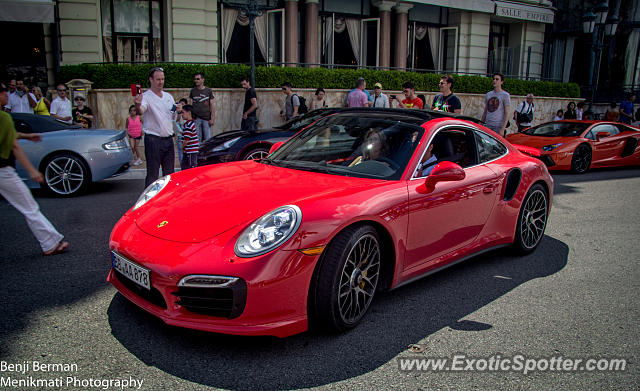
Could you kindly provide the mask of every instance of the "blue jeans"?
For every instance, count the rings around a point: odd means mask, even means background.
[[[145,182],[145,187],[149,186],[149,185],[159,178],[159,168],[162,167],[163,177],[174,172],[175,156],[174,143],[173,136],[165,137],[160,137],[146,133],[144,139],[145,153],[145,157],[147,165],[147,170]]]
[[[195,121],[196,127],[198,131],[199,142],[200,146],[201,144],[212,136],[209,121],[204,119],[196,118]]]
[[[197,167],[197,159],[198,153],[185,153],[181,162],[181,169],[184,170]]]

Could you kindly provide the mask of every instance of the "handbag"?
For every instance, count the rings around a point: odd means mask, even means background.
[[[529,108],[529,110],[525,113],[517,112],[517,122],[520,123],[528,123],[532,122],[533,118],[533,110],[534,104],[532,103]],[[523,102],[523,110],[524,108],[524,103],[526,102]]]

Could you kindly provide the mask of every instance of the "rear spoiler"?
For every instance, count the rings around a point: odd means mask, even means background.
[[[533,157],[540,158],[541,154],[541,152],[539,149],[522,145],[516,144],[512,144],[517,150],[523,153]]]

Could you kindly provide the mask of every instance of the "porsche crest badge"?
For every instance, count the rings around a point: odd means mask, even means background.
[[[164,220],[166,221],[163,221],[157,225],[157,228],[161,228],[167,225],[168,223],[168,221]]]

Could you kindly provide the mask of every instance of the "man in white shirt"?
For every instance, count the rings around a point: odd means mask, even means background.
[[[516,109],[514,113],[513,119],[516,121],[518,132],[522,132],[526,128],[530,127],[533,121],[534,111],[533,94],[529,93],[526,97],[526,100],[521,103]]]
[[[389,100],[386,94],[382,93],[382,87],[381,83],[377,82],[374,86],[374,93],[372,107],[376,108],[374,107],[388,108],[390,107]]]
[[[55,118],[59,120],[68,124],[72,124],[72,106],[71,102],[67,97],[67,91],[65,85],[59,84],[56,88],[58,95],[51,103],[50,115]]]
[[[15,85],[15,92],[9,95],[8,103],[6,107],[7,110],[13,113],[34,113],[33,109],[36,105],[36,100],[34,95],[30,93],[28,87],[24,85],[23,80],[16,80]]]
[[[159,67],[151,68],[149,75],[150,89],[141,94],[135,96],[134,101],[138,113],[143,115],[143,123],[145,154],[147,169],[145,187],[149,185],[159,178],[159,168],[162,167],[163,177],[174,172],[174,163],[175,158],[173,122],[175,121],[177,108],[173,96],[163,90],[165,77],[163,69]]]

